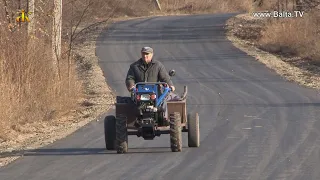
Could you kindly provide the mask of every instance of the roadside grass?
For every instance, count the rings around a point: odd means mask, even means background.
[[[306,59],[320,61],[320,11],[311,11],[306,14],[301,18],[293,18],[273,19],[267,23],[264,29],[261,33],[261,38],[259,42],[261,48],[267,51],[275,53],[280,53],[285,54],[289,56],[298,56]]]
[[[18,133],[27,133],[35,129],[23,129],[24,125],[44,121],[52,121],[58,118],[77,106],[79,98],[83,97],[81,84],[78,80],[75,69],[75,64],[70,64],[70,72],[68,73],[68,65],[67,57],[64,56],[60,61],[59,70],[60,68],[60,79],[56,78],[53,72],[51,49],[50,44],[48,44],[46,38],[33,39],[33,42],[30,42],[31,39],[26,38],[25,28],[13,33],[6,30],[4,26],[1,26],[0,46],[2,47],[0,51],[0,84],[1,92],[0,96],[1,108],[0,114],[1,118],[0,125],[0,138],[3,140],[8,140],[16,138]]]

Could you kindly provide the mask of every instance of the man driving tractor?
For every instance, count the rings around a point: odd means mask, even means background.
[[[120,154],[128,152],[128,135],[135,135],[146,140],[152,140],[157,136],[164,134],[169,134],[170,138],[170,146],[172,152],[182,152],[182,132],[188,132],[188,147],[199,147],[200,143],[199,128],[199,118],[198,113],[188,113],[186,104],[187,86],[184,86],[184,94],[180,97],[171,92],[176,90],[170,78],[175,75],[175,71],[171,69],[168,73],[163,64],[153,58],[153,49],[150,47],[143,47],[141,51],[141,58],[130,65],[125,81],[128,91],[130,91],[131,97],[123,96],[117,96],[116,110],[114,115],[107,116],[105,120],[104,127],[106,148],[109,150],[115,150]],[[174,102],[167,102],[169,101],[176,101]]]
[[[164,66],[161,62],[158,61],[153,59],[153,49],[150,47],[143,47],[141,50],[141,58],[135,62],[131,64],[127,74],[126,81],[126,85],[128,90],[131,91],[135,84],[135,83],[142,82],[166,82],[172,90],[172,91],[176,90]]]
[[[130,91],[134,88],[135,83],[144,82],[164,82],[168,84],[168,85],[172,90],[171,92],[175,91],[175,88],[166,69],[162,63],[152,58],[154,53],[152,48],[150,47],[143,47],[141,50],[141,58],[135,62],[131,64],[126,77],[126,86],[129,92]],[[167,96],[166,101],[175,100],[180,100],[181,98],[175,94],[171,93]],[[166,107],[166,103],[164,103],[164,108]],[[167,112],[166,114],[165,112],[166,116],[167,118]]]

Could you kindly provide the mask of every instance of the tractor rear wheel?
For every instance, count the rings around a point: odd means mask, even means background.
[[[175,112],[171,114],[170,115],[170,140],[171,148],[172,152],[181,152],[182,150],[182,137],[181,120],[181,116],[179,112]]]
[[[127,123],[127,118],[125,116],[121,115],[116,117],[116,149],[118,154],[122,154],[127,152],[128,150],[128,140]]]
[[[115,148],[116,130],[116,120],[115,116],[111,116],[106,116],[105,120],[104,121],[104,125],[105,141],[106,149],[109,150],[114,150]]]
[[[199,121],[199,117],[198,113],[194,113],[192,114],[188,114],[187,120],[188,126],[188,146],[191,147],[199,147],[200,145],[200,138]]]

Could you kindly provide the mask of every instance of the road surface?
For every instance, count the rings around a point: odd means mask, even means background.
[[[145,141],[133,136],[129,136],[129,153],[118,155],[115,151],[105,151],[103,132],[103,120],[91,123],[70,136],[42,149],[26,152],[24,157],[9,165],[0,169],[0,180],[50,180],[54,179],[83,180],[130,179],[153,179],[250,180],[281,180],[285,179],[296,180],[320,180],[320,144],[319,97],[317,91],[299,86],[285,80],[263,65],[236,48],[225,38],[224,22],[232,15],[205,15],[183,16],[157,17],[118,22],[100,36],[96,52],[100,59],[100,64],[107,78],[108,83],[118,95],[127,95],[124,83],[125,75],[130,64],[139,58],[141,46],[150,46],[154,48],[156,58],[164,63],[168,70],[172,68],[176,70],[177,74],[173,79],[177,89],[177,93],[182,93],[184,84],[188,86],[188,111],[196,111],[200,113],[201,143],[200,148],[187,148],[187,134],[183,134],[183,153],[172,153],[169,148],[169,135],[163,135],[152,141]]]

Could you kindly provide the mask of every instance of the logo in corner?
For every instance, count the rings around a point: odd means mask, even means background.
[[[19,16],[16,18],[16,22],[26,22],[24,21],[30,22],[30,20],[28,16],[29,13],[29,15],[33,13],[29,12],[25,12],[25,11],[23,8],[19,13],[18,11]]]

